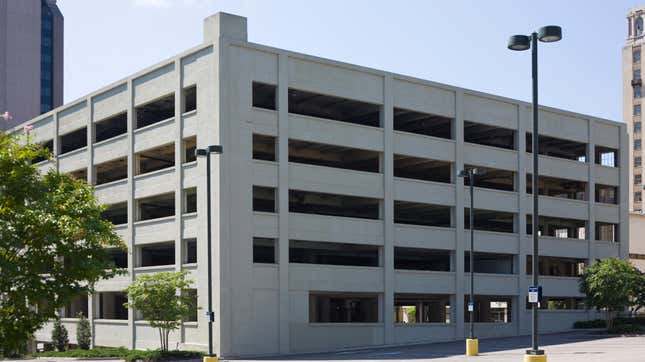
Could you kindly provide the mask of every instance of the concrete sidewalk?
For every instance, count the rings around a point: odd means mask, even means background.
[[[530,336],[487,339],[480,340],[480,355],[476,357],[465,357],[465,341],[399,347],[379,348],[329,353],[312,354],[260,359],[275,361],[318,361],[333,360],[356,361],[408,361],[421,362],[426,360],[431,362],[484,361],[509,362],[514,361],[519,362],[523,361],[525,351],[530,344]],[[572,362],[576,361],[593,362],[619,361],[624,362],[645,362],[645,336],[630,337],[610,336],[589,332],[572,332],[546,335],[540,337],[540,345],[546,352],[548,362]],[[237,361],[254,361],[250,359]]]

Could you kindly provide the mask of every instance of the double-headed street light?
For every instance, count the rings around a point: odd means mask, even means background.
[[[514,35],[510,37],[508,44],[508,49],[516,51],[523,51],[532,48],[532,92],[533,126],[532,142],[533,166],[532,188],[533,196],[533,235],[532,282],[529,295],[529,300],[532,304],[532,348],[526,351],[525,361],[546,361],[546,357],[543,350],[538,349],[538,305],[541,289],[538,284],[538,267],[539,263],[538,248],[538,230],[539,226],[538,205],[538,156],[539,138],[538,134],[539,130],[538,125],[538,39],[542,42],[555,42],[562,39],[562,30],[560,26],[551,25],[542,27],[537,32],[533,32],[530,36],[526,35]],[[531,295],[533,292],[537,297]]]
[[[211,154],[220,154],[224,151],[221,145],[212,145],[205,148],[195,150],[195,157],[206,157],[207,163],[206,179],[207,179],[207,248],[208,298],[208,311],[205,313],[208,318],[208,337],[209,351],[208,356],[204,357],[204,362],[216,362],[217,360],[213,353],[213,331],[212,327],[214,320],[214,315],[212,303],[212,254],[211,245],[212,245],[211,228]]]
[[[469,318],[469,337],[466,341],[466,356],[478,356],[478,340],[474,335],[474,310],[475,306],[474,297],[474,191],[475,175],[483,175],[486,171],[481,168],[470,168],[460,171],[458,176],[464,178],[469,178],[470,198],[469,218],[470,236],[470,252],[469,256],[470,284],[470,297],[468,306]]]

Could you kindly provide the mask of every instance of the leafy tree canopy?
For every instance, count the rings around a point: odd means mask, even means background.
[[[580,291],[586,295],[586,302],[588,306],[606,310],[607,322],[608,328],[611,328],[612,320],[611,316],[612,312],[623,310],[631,305],[636,294],[643,277],[640,272],[628,261],[615,258],[609,258],[595,261],[592,265],[587,268],[580,279]]]
[[[188,272],[182,271],[180,272],[166,272],[151,274],[145,274],[137,278],[127,289],[129,301],[126,306],[142,313],[143,318],[148,321],[153,328],[158,328],[162,350],[168,350],[168,338],[171,331],[179,328],[181,319],[189,317],[191,313],[195,313],[195,306],[189,292],[189,288],[193,281],[186,279]]]
[[[31,161],[49,157],[49,152],[38,145],[29,142],[28,134],[24,140],[0,132],[0,276],[0,355],[10,355],[20,351],[30,336],[48,320],[56,316],[56,311],[77,296],[91,293],[93,284],[100,279],[109,278],[123,271],[113,268],[110,256],[105,247],[127,247],[113,229],[113,225],[101,218],[102,207],[94,196],[92,188],[84,182],[51,170],[42,175]]]

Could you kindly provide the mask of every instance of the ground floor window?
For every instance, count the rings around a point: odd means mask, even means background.
[[[474,302],[474,323],[511,323],[512,299],[511,297],[503,296],[489,296],[475,295]],[[465,298],[464,309],[464,319],[466,323],[470,323],[470,314],[467,308],[470,297],[466,294]]]
[[[395,294],[394,299],[394,319],[395,323],[402,323],[406,324],[419,323],[450,323],[450,299],[448,295],[402,294]]]
[[[539,308],[545,310],[581,310],[585,308],[584,298],[568,297],[544,297],[540,304]],[[532,309],[532,304],[528,302],[528,298],[526,301],[526,309]]]
[[[124,304],[127,303],[127,295],[123,292],[102,292],[98,294],[98,319],[105,319],[128,320],[128,311]]]
[[[353,293],[349,294],[343,293],[315,293],[311,292],[309,298],[309,319],[310,323],[376,323],[379,319],[379,298],[377,294],[373,294]]]

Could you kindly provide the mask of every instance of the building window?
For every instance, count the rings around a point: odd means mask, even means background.
[[[53,26],[54,16],[50,7],[46,1],[42,1],[41,6],[41,41],[40,48],[41,52],[40,63],[40,108],[41,113],[45,113],[53,108],[53,93],[54,53],[54,31]]]
[[[634,86],[633,89],[633,97],[636,98],[640,98],[641,96],[641,86]]]
[[[81,314],[86,317],[88,317],[88,298],[85,294],[74,298],[66,305],[61,316],[61,317],[66,318],[78,318],[80,313]]]
[[[641,57],[641,52],[640,47],[636,47],[634,48],[633,49],[633,63],[640,63]]]
[[[635,157],[634,158],[634,167],[641,167],[642,163],[642,160],[641,156],[637,156]]]
[[[394,322],[406,324],[427,323],[450,323],[450,299],[448,295],[434,295],[412,294],[395,294],[394,299]]]
[[[275,200],[276,189],[271,187],[253,186],[253,211],[276,213],[276,198]]]
[[[184,239],[184,264],[192,264],[197,262],[197,239],[195,238],[191,238],[189,239]]]
[[[277,110],[277,95],[276,86],[257,82],[252,82],[252,106],[258,108],[273,110]]]
[[[276,240],[272,238],[253,237],[253,263],[276,264]]]
[[[634,150],[641,150],[641,141],[640,139],[636,139],[635,141],[634,139]]]
[[[175,247],[174,242],[166,242],[162,243],[148,244],[138,247],[137,250],[139,261],[137,266],[144,267],[152,266],[171,265],[175,265]]]
[[[451,252],[447,250],[428,249],[400,247],[394,247],[394,269],[411,270],[442,271],[448,272],[451,271]]]
[[[615,242],[619,242],[618,233],[618,224],[600,222],[596,222],[596,240]]]
[[[96,309],[97,319],[128,320],[128,311],[124,304],[128,302],[126,293],[122,292],[102,292],[98,294],[98,308]]]
[[[196,85],[192,85],[194,86],[188,87],[183,89],[183,93],[184,99],[183,105],[184,109],[183,108],[183,113],[190,112],[196,110],[197,106],[196,104],[197,102],[197,89]]]
[[[272,136],[268,136],[256,134],[253,134],[252,139],[253,144],[252,153],[252,158],[258,160],[272,161],[276,161],[276,138]]]
[[[190,300],[190,315],[187,316],[185,321],[190,322],[197,322],[198,318],[198,299],[197,290],[195,289],[190,289],[186,291],[186,293]]]
[[[638,185],[641,184],[642,180],[642,178],[640,174],[636,174],[638,175],[634,175],[634,184]]]
[[[311,241],[289,240],[289,263],[332,265],[360,266],[371,267],[379,267],[379,246],[329,242],[319,242]]]
[[[585,304],[583,298],[564,297],[544,297],[542,302],[540,303],[539,308],[545,310],[580,310],[585,309]],[[528,302],[527,298],[526,309],[532,309],[532,304]]]
[[[642,193],[639,191],[638,191],[634,193],[634,201],[637,202],[641,202],[642,198],[640,197],[642,197]]]
[[[634,128],[633,126],[634,132],[635,133],[640,133],[641,131],[641,122],[634,122]]]
[[[195,152],[197,143],[196,138],[196,136],[192,136],[183,140],[184,158],[183,162],[185,163],[192,162],[196,161],[196,157]]]
[[[474,323],[511,323],[511,316],[512,298],[504,296],[489,296],[475,295],[474,302]],[[470,313],[466,310],[470,297],[465,295],[464,312],[464,320],[466,323],[470,322]]]
[[[195,187],[192,188],[184,189],[184,201],[183,199],[184,205],[183,204],[184,209],[184,213],[196,213],[197,211],[197,191]]]
[[[352,294],[322,293],[311,293],[309,296],[309,323],[378,323],[379,308],[378,295],[374,294],[350,293]]]
[[[634,69],[633,72],[633,80],[640,80],[641,78],[641,73],[640,69]]]
[[[639,104],[633,106],[633,115],[636,116],[641,115],[641,105]]]

